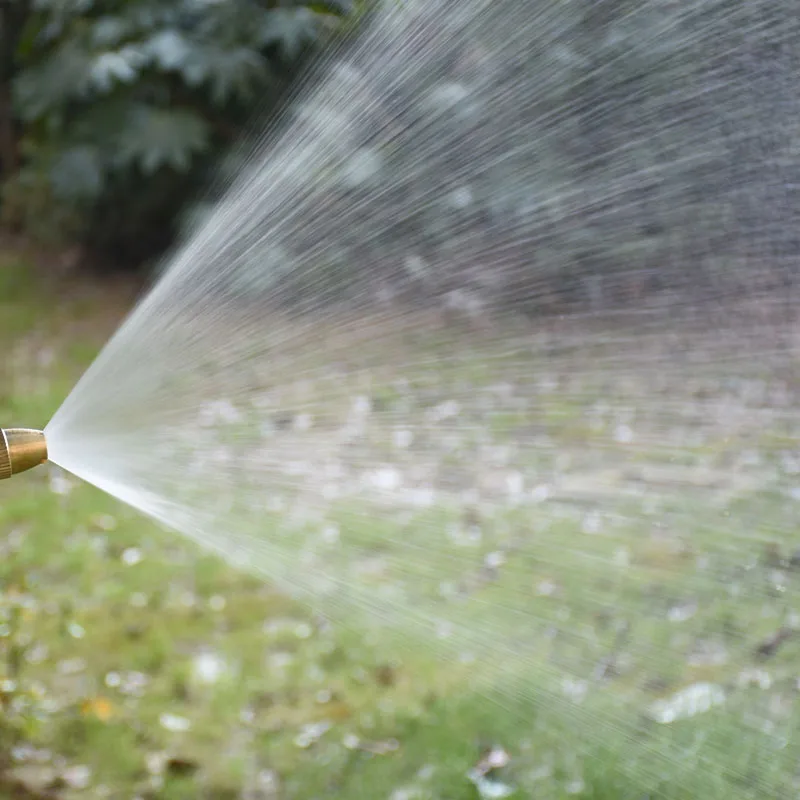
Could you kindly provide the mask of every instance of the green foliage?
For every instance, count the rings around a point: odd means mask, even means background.
[[[49,216],[43,226],[58,229],[66,206],[81,214],[85,234],[104,247],[124,250],[130,237],[138,241],[153,235],[160,241],[182,201],[207,180],[207,172],[217,158],[241,133],[257,109],[268,113],[279,101],[292,75],[303,65],[305,56],[336,26],[339,15],[352,9],[348,0],[320,3],[288,2],[279,5],[269,0],[125,0],[33,0],[17,46],[17,70],[13,84],[16,113],[24,128],[24,166],[4,192],[13,209],[4,215],[29,228],[31,216]],[[156,222],[145,210],[166,190],[177,205]],[[124,232],[103,223],[113,205],[113,219],[122,219],[126,210],[139,215],[141,224],[127,219]],[[49,214],[41,208],[45,195],[52,201]],[[70,223],[61,233],[71,238],[76,228]]]

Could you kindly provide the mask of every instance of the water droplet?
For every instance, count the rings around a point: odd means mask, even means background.
[[[613,558],[613,563],[617,566],[626,568],[630,566],[631,559],[629,550],[626,548],[620,548],[615,551]]]
[[[517,790],[513,787],[500,781],[491,779],[477,773],[473,769],[467,776],[474,785],[481,800],[501,800],[511,797]]]
[[[223,610],[226,605],[226,601],[224,597],[220,595],[214,595],[209,598],[208,603],[209,607],[212,611],[219,612]]]
[[[434,490],[430,488],[412,488],[406,495],[409,504],[418,508],[430,508],[436,503],[436,494]]]
[[[360,740],[358,736],[351,733],[349,733],[344,736],[343,741],[343,745],[346,749],[353,750],[358,749],[360,745]]]
[[[505,554],[499,551],[487,553],[484,562],[485,566],[490,569],[496,569],[502,566],[506,563],[506,559]]]
[[[124,694],[132,696],[141,696],[149,682],[148,677],[143,673],[136,671],[132,671],[125,674],[120,687],[120,691]]]
[[[473,201],[473,191],[467,186],[457,188],[451,192],[450,199],[452,206],[457,209],[464,209],[470,206]]]
[[[384,491],[390,491],[395,490],[400,487],[402,480],[401,474],[397,469],[387,466],[374,470],[367,474],[368,483],[375,488]]]
[[[510,499],[518,499],[522,496],[524,489],[524,478],[522,474],[518,472],[511,472],[506,477],[506,490]]]
[[[74,483],[63,473],[53,471],[50,476],[50,488],[53,493],[58,495],[65,496],[71,492],[74,487]]]
[[[349,160],[343,167],[342,178],[345,185],[350,188],[355,188],[371,181],[378,176],[383,166],[383,158],[380,152],[371,148],[362,148],[354,153]]]
[[[82,765],[75,765],[64,770],[62,777],[65,783],[71,788],[77,790],[87,789],[91,780],[92,772],[88,766]]]
[[[436,633],[437,637],[441,639],[445,639],[449,638],[453,635],[454,629],[453,624],[446,622],[439,622],[436,627]]]
[[[541,596],[552,596],[556,591],[558,587],[554,581],[547,579],[540,582],[537,587],[537,593]]]
[[[484,759],[484,763],[486,764],[487,770],[498,769],[505,767],[510,763],[511,757],[503,748],[493,747]]]
[[[270,798],[276,797],[280,786],[280,780],[277,772],[269,769],[259,771],[256,781],[259,797]]]
[[[320,722],[318,723],[311,723],[304,726],[294,740],[296,746],[303,749],[307,749],[317,742],[330,728],[330,723],[326,722]]]
[[[123,551],[122,556],[122,562],[131,567],[138,564],[143,560],[143,554],[138,548],[132,547]]]
[[[539,503],[545,502],[549,497],[550,493],[549,488],[545,485],[538,485],[532,490],[531,495],[534,502]]]
[[[325,543],[331,545],[339,544],[340,538],[340,528],[336,525],[327,525],[322,532],[322,538]]]
[[[586,785],[582,778],[575,778],[568,782],[565,788],[565,792],[569,795],[573,795],[582,794],[586,787]]]
[[[760,669],[746,669],[739,674],[737,682],[740,687],[755,686],[763,690],[769,689],[772,685],[772,677],[767,671]]]
[[[614,431],[614,438],[616,442],[623,444],[630,444],[634,438],[633,430],[627,425],[618,425]]]
[[[667,724],[705,712],[724,703],[725,697],[723,689],[719,685],[701,682],[692,685],[676,693],[671,697],[654,703],[650,709],[650,714],[655,721],[663,724]]]
[[[306,639],[310,638],[313,632],[312,628],[309,624],[305,623],[300,623],[295,627],[294,632],[297,638],[302,639]]]
[[[458,416],[461,410],[460,404],[456,400],[451,400],[442,403],[434,407],[430,412],[429,416],[432,422],[440,422]]]
[[[145,762],[147,770],[150,775],[159,775],[164,771],[168,758],[166,753],[158,752],[148,754],[145,759]]]
[[[395,431],[393,435],[393,442],[395,447],[399,449],[406,449],[410,447],[413,441],[413,432],[406,430],[401,430],[399,431]]]
[[[238,409],[231,403],[225,400],[219,400],[207,403],[202,407],[199,416],[198,421],[201,426],[208,427],[212,427],[217,424],[222,423],[233,424],[241,421],[242,416]]]
[[[406,269],[411,276],[415,278],[421,278],[428,274],[429,268],[425,261],[419,255],[411,255],[406,258],[404,264]]]
[[[49,648],[44,643],[37,643],[27,651],[26,656],[27,661],[32,664],[39,664],[46,660],[49,654]]]
[[[76,622],[71,622],[68,626],[68,632],[71,637],[76,639],[80,639],[84,638],[85,634],[85,629],[81,625]]]
[[[207,684],[212,684],[218,682],[227,671],[227,665],[224,659],[217,654],[209,652],[205,652],[196,656],[193,661],[192,668],[192,672],[194,679],[200,683]]]
[[[367,415],[371,410],[371,403],[368,397],[364,396],[357,396],[354,400],[351,409],[351,413],[356,416],[362,417]]]
[[[268,659],[270,667],[274,669],[284,669],[291,665],[294,661],[294,656],[290,653],[282,651],[270,654]]]
[[[187,718],[165,712],[160,715],[159,720],[161,726],[165,729],[172,732],[185,732],[191,729],[191,722]]]
[[[86,669],[87,665],[86,661],[81,658],[73,658],[60,661],[57,666],[58,672],[63,675],[72,675],[80,673]]]
[[[692,618],[697,612],[697,606],[693,603],[684,603],[686,604],[676,605],[670,608],[668,612],[668,620],[671,622],[677,623],[686,621]]]
[[[298,431],[307,431],[311,429],[313,425],[313,416],[306,413],[298,414],[294,421],[294,428]]]
[[[598,534],[602,528],[602,519],[599,513],[595,511],[593,511],[586,515],[583,521],[582,528],[583,532],[590,535]]]
[[[562,682],[562,690],[565,695],[575,703],[581,703],[585,698],[588,692],[588,683],[583,680],[577,680],[569,678],[565,678]]]

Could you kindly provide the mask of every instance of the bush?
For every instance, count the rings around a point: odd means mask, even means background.
[[[347,1],[280,3],[257,0],[32,0],[16,46],[17,67],[13,82],[15,109],[24,131],[20,145],[24,165],[4,186],[4,221],[51,240],[78,238],[116,264],[136,264],[162,250],[173,235],[177,214],[185,201],[208,182],[211,167],[242,131],[257,109],[267,113],[279,103],[289,82],[315,46],[322,42],[351,4]]]

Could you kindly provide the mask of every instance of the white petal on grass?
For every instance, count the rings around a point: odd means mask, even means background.
[[[79,624],[75,622],[71,622],[68,626],[68,630],[69,634],[72,638],[79,639],[84,638],[85,634],[85,629]]]
[[[191,721],[184,717],[170,713],[165,712],[160,715],[159,720],[161,726],[166,730],[177,733],[186,732],[191,729]]]
[[[650,706],[650,716],[656,721],[663,724],[668,724],[700,714],[722,705],[725,701],[725,693],[721,686],[706,682],[699,682],[689,686],[673,695],[669,698],[658,701]]]
[[[75,765],[65,769],[62,774],[62,778],[69,788],[77,790],[82,790],[88,788],[92,777],[92,770],[87,765]]]
[[[467,777],[473,783],[481,800],[501,800],[512,797],[516,792],[515,787],[503,782],[478,774],[474,770],[469,773]]]
[[[229,667],[225,659],[217,653],[209,652],[204,652],[199,654],[193,659],[192,666],[192,676],[198,683],[207,684],[214,684],[220,681],[229,671]]]
[[[129,566],[133,566],[140,563],[143,559],[143,554],[139,548],[131,547],[122,552],[122,562]]]
[[[310,723],[304,726],[294,740],[294,744],[301,749],[307,749],[317,742],[331,727],[330,723],[326,722],[319,722],[317,723]]]
[[[224,597],[220,595],[214,595],[209,598],[208,604],[209,608],[213,611],[219,612],[225,609],[226,601]]]

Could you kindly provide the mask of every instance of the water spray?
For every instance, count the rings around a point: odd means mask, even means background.
[[[48,458],[47,443],[43,432],[35,429],[19,428],[0,429],[0,480],[9,478],[16,474],[24,472],[46,462]]]
[[[523,796],[795,797],[800,746],[800,695],[795,688],[797,649],[783,632],[800,628],[800,554],[796,535],[800,484],[800,380],[796,310],[797,264],[800,20],[794,2],[531,2],[527,0],[385,1],[352,46],[334,52],[318,79],[301,88],[273,134],[258,139],[222,198],[175,251],[164,272],[51,419],[43,433],[5,431],[0,477],[48,460],[314,608],[328,621],[375,643],[384,663],[431,655],[455,688],[485,686],[530,745],[518,774]],[[620,774],[619,789],[600,789],[591,772]]]

